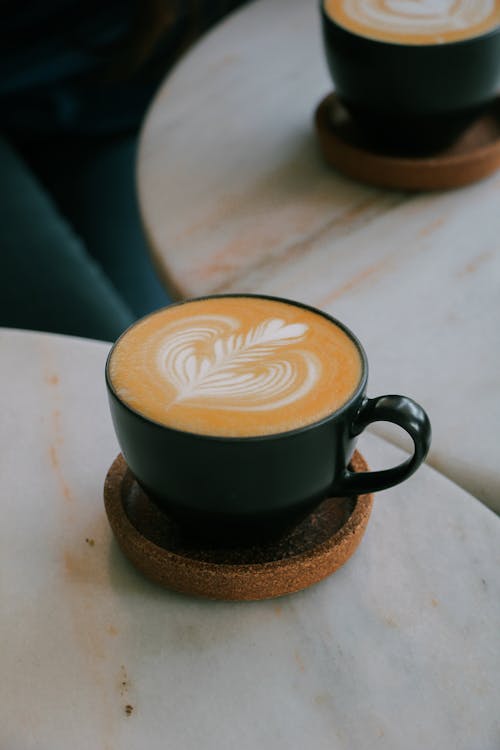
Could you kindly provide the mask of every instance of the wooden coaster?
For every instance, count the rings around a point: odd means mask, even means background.
[[[378,186],[398,189],[428,191],[455,188],[477,181],[496,171],[500,165],[500,97],[484,115],[480,117],[449,147],[425,157],[383,152],[373,149],[364,143],[362,135],[334,93],[320,101],[315,113],[315,124],[322,152],[328,162],[346,175],[359,181]]]
[[[233,600],[257,600],[275,597],[295,592],[314,584],[335,571],[349,559],[360,543],[369,519],[373,502],[373,495],[327,499],[301,523],[278,539],[261,545],[243,548],[222,549],[208,546],[203,548],[183,538],[180,527],[152,503],[137,483],[120,453],[109,469],[104,486],[104,503],[110,526],[124,554],[146,577],[167,588],[188,594],[216,599]],[[357,451],[351,460],[351,470],[367,471],[367,464]]]

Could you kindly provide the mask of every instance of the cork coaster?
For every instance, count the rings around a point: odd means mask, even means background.
[[[152,503],[137,483],[120,453],[109,469],[104,486],[104,503],[110,525],[122,551],[135,567],[151,580],[167,588],[192,595],[225,600],[256,600],[276,597],[304,589],[334,572],[350,558],[360,543],[369,519],[373,502],[373,495],[326,499],[303,521],[278,539],[258,546],[226,549],[200,546],[183,538],[180,527]],[[367,464],[357,451],[350,462],[353,471],[367,471]]]
[[[315,113],[315,125],[321,149],[326,161],[348,176],[362,182],[376,186],[407,190],[429,191],[455,188],[469,184],[484,178],[498,169],[500,165],[500,97],[485,114],[474,121],[469,127],[450,147],[424,157],[377,151],[363,141],[363,137],[334,93],[320,101]]]

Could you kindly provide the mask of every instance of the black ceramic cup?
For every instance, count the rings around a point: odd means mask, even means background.
[[[324,46],[329,69],[338,96],[367,139],[375,144],[417,152],[438,149],[450,144],[495,99],[500,83],[500,26],[480,36],[437,44],[412,45],[378,40],[359,35],[337,24],[326,12],[322,0],[320,4]]]
[[[343,324],[319,310],[287,300],[256,295],[265,299],[273,299],[304,308],[322,315],[347,333],[359,351],[362,363],[362,374],[354,393],[342,407],[322,420],[285,433],[248,437],[223,437],[192,433],[170,428],[143,416],[122,401],[114,389],[110,376],[111,349],[106,366],[106,381],[112,418],[117,437],[127,464],[144,490],[157,505],[182,524],[190,534],[228,543],[262,538],[279,532],[302,517],[328,496],[347,496],[383,490],[406,480],[424,460],[430,445],[431,429],[428,417],[422,407],[405,396],[389,395],[369,399],[365,395],[368,373],[367,358],[359,341]],[[359,434],[370,424],[379,421],[391,422],[403,428],[413,438],[414,453],[400,465],[385,470],[356,473],[349,471],[349,463]],[[220,295],[225,296],[250,297],[254,295]]]

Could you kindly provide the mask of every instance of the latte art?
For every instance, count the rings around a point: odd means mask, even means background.
[[[332,19],[352,31],[381,40],[412,44],[429,44],[459,40],[481,34],[500,23],[500,3],[496,0],[325,0],[325,10]]]
[[[344,7],[346,15],[355,21],[365,20],[373,29],[400,34],[421,34],[432,33],[441,34],[454,29],[464,30],[484,22],[494,10],[494,0],[437,0],[345,0]]]
[[[263,298],[241,297],[214,297],[173,306],[148,316],[128,330],[116,345],[110,358],[109,373],[113,388],[120,399],[145,416],[167,426],[186,431],[217,436],[247,436],[285,432],[319,420],[337,410],[355,391],[362,374],[361,357],[355,344],[345,332],[322,315],[294,305]]]
[[[297,323],[287,325],[284,320],[277,318],[262,321],[244,334],[239,332],[239,321],[230,317],[214,316],[199,316],[167,329],[158,353],[157,364],[159,375],[176,388],[176,394],[173,403],[181,402],[209,407],[212,402],[218,409],[260,411],[274,409],[290,404],[310,392],[319,377],[321,365],[311,352],[288,349],[285,357],[279,358],[279,348],[302,341],[308,329],[307,325]]]

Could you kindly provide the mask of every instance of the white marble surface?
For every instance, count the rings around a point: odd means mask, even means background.
[[[55,336],[0,330],[0,461],[2,520],[0,527],[0,739],[1,750],[112,750],[163,749],[203,750],[353,750],[435,750],[498,750],[500,743],[499,691],[500,687],[500,519],[454,484],[426,466],[404,485],[378,495],[364,541],[349,563],[329,579],[297,595],[260,603],[226,603],[197,600],[165,591],[144,580],[122,557],[113,539],[103,511],[102,488],[105,472],[118,450],[106,404],[103,370],[108,345]],[[399,449],[371,435],[360,446],[374,469],[399,460]]]
[[[322,162],[313,132],[312,113],[318,101],[331,89],[321,46],[317,0],[259,0],[235,14],[193,48],[162,87],[144,123],[138,165],[138,184],[142,215],[157,266],[170,287],[181,296],[240,291],[270,293],[302,300],[323,308],[347,323],[365,344],[371,365],[370,395],[398,392],[415,397],[429,410],[434,432],[430,463],[500,513],[500,374],[500,175],[458,191],[425,195],[402,194],[363,186],[344,178]],[[400,435],[377,426],[378,432],[403,445]]]

